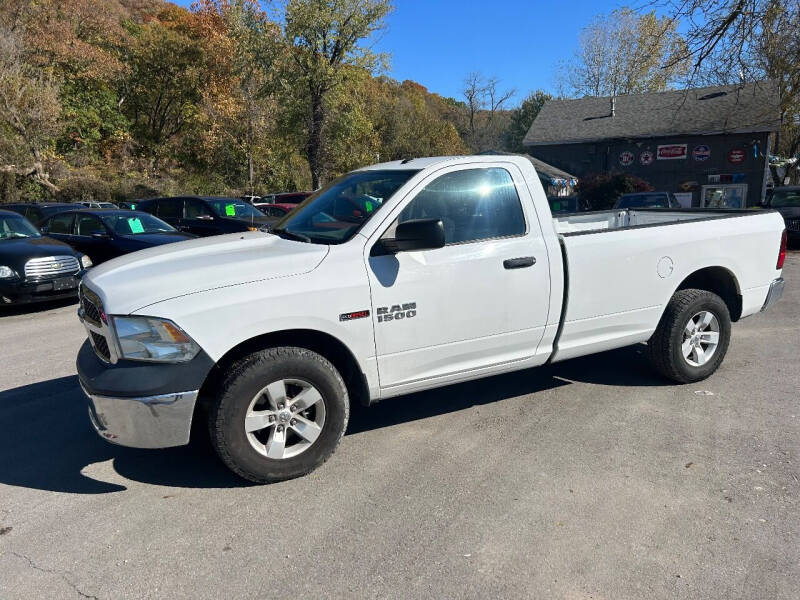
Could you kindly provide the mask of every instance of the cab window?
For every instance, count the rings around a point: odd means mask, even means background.
[[[72,226],[74,218],[74,214],[55,215],[48,223],[48,233],[63,234],[68,235],[72,234]]]
[[[105,229],[98,218],[91,215],[79,215],[77,225],[77,235],[84,236],[90,236],[94,233],[99,232],[105,233]]]
[[[522,206],[510,173],[502,168],[482,168],[456,171],[443,175],[427,185],[406,207],[387,233],[391,236],[397,224],[416,219],[441,219],[444,226],[446,245],[496,238],[524,235],[526,228]]]
[[[168,198],[166,199],[162,199],[158,201],[156,212],[156,216],[163,219],[178,219],[182,218],[183,208],[183,199],[177,198]]]

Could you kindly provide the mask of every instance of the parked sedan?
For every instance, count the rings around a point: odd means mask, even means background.
[[[783,216],[786,226],[788,240],[794,243],[800,241],[800,186],[775,187],[768,201],[767,206],[776,210]]]
[[[197,236],[177,231],[171,226],[150,214],[139,211],[99,209],[86,209],[61,213],[46,220],[42,226],[42,231],[54,238],[68,244],[77,250],[89,256],[95,265],[124,254],[151,247],[195,238]]]
[[[297,208],[298,204],[274,203],[276,204],[261,203],[257,203],[253,205],[268,217],[274,217],[278,219],[282,218],[291,211]]]
[[[177,229],[200,236],[205,236],[267,229],[277,222],[276,218],[267,216],[240,198],[188,196],[189,197],[173,197],[144,200],[138,203],[137,210],[141,210],[157,216]]]
[[[76,210],[77,205],[69,203],[13,203],[0,205],[2,209],[16,212],[26,217],[32,223],[37,226],[46,218],[56,213],[71,210]]]
[[[48,300],[76,296],[79,276],[84,270],[92,265],[91,260],[64,243],[44,236],[40,232],[32,223],[16,212],[0,210],[0,304],[6,305]]]
[[[273,194],[269,194],[261,197],[259,201],[254,202],[254,204],[260,203],[265,204],[289,204],[298,205],[311,195],[314,192],[288,192]]]

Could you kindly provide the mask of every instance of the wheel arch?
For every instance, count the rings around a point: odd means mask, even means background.
[[[327,333],[309,329],[289,329],[255,336],[240,343],[229,350],[219,359],[207,376],[201,388],[195,414],[208,408],[208,405],[215,397],[224,375],[230,365],[247,355],[267,348],[279,346],[288,346],[305,348],[321,355],[331,362],[341,375],[347,388],[351,403],[355,402],[367,406],[370,402],[370,394],[366,376],[350,348],[339,339]]]
[[[720,266],[709,266],[697,270],[686,277],[675,290],[675,292],[686,289],[699,289],[708,291],[716,294],[722,298],[728,308],[733,323],[740,319],[742,311],[742,298],[739,283],[735,275],[727,268]]]

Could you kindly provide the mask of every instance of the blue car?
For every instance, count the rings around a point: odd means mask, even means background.
[[[89,256],[95,265],[124,254],[159,245],[197,238],[192,234],[180,232],[165,222],[146,212],[126,210],[86,209],[57,213],[41,223],[41,230],[50,237],[68,244],[80,252]]]

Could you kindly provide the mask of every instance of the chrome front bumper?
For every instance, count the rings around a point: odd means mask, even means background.
[[[155,396],[134,398],[115,398],[90,394],[82,385],[82,389],[89,399],[89,414],[91,422],[99,435],[110,442],[125,446],[139,448],[162,448],[185,445],[189,442],[192,418],[199,391],[192,391]]]
[[[766,298],[761,310],[762,312],[766,310],[780,299],[783,294],[785,285],[785,281],[782,277],[774,280],[771,284]]]

